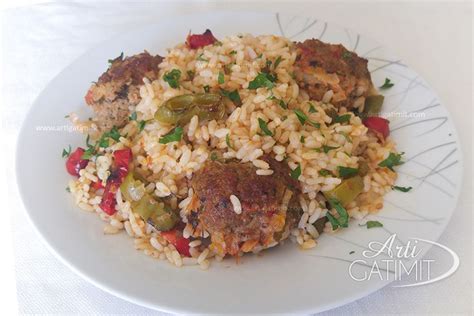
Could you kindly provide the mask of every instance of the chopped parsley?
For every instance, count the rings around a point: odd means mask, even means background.
[[[359,170],[356,168],[346,167],[342,166],[338,166],[338,170],[339,176],[345,179],[349,178],[358,174]]]
[[[299,163],[298,166],[294,169],[290,171],[290,175],[293,179],[298,180],[301,174],[301,166]]]
[[[229,148],[233,150],[234,150],[234,148],[230,141],[230,134],[227,134],[225,140],[228,147]]]
[[[339,134],[340,134],[345,138],[347,142],[352,143],[352,140],[348,134],[344,132],[339,132]]]
[[[393,84],[389,78],[385,78],[384,84],[378,88],[383,89],[388,89],[394,86],[394,82]]]
[[[318,171],[319,175],[324,176],[322,177],[328,176],[333,174],[328,170],[324,169],[322,169]]]
[[[300,138],[300,142],[304,144],[305,142],[305,137],[302,135]]]
[[[195,75],[195,71],[192,70],[188,70],[187,73],[188,79],[192,81],[194,79]]]
[[[348,227],[349,217],[349,216],[345,208],[341,205],[339,201],[335,199],[329,199],[329,204],[330,202],[331,207],[335,209],[339,216],[337,219],[335,216],[328,212],[326,215],[332,226],[333,230],[337,229],[339,227]]]
[[[170,71],[165,73],[163,76],[163,80],[168,83],[170,87],[175,89],[179,88],[179,80],[181,76],[181,71],[177,69],[174,69]]]
[[[220,71],[218,75],[218,84],[224,84],[225,80],[224,77],[224,73]]]
[[[342,58],[345,59],[350,59],[352,56],[351,52],[347,51],[344,51],[342,54]]]
[[[87,160],[92,158],[96,153],[95,147],[94,146],[90,146],[88,149],[87,148],[83,154],[82,153],[81,159],[87,159]]]
[[[233,50],[229,53],[229,55],[233,55],[237,54],[237,51]]]
[[[308,118],[306,114],[302,111],[298,109],[295,109],[293,110],[299,121],[300,121],[301,125],[304,125],[306,121]]]
[[[405,193],[410,191],[412,189],[411,185],[410,187],[392,186],[392,189],[395,190],[400,191]]]
[[[71,153],[71,145],[69,145],[67,149],[63,149],[62,154],[62,158],[69,157]]]
[[[124,54],[122,51],[121,54],[117,57],[113,59],[109,59],[108,62],[110,65],[110,66],[115,62],[121,60],[119,61],[123,60]]]
[[[334,118],[332,123],[345,123],[350,121],[351,115],[349,114],[343,114],[345,115],[341,115]]]
[[[271,89],[275,86],[274,83],[276,81],[276,77],[268,73],[262,72],[260,72],[249,84],[248,89],[253,90],[263,87],[266,87],[267,89]]]
[[[201,61],[207,62],[210,61],[202,56],[204,55],[202,52],[196,59],[196,60]]]
[[[65,188],[66,192],[70,193],[71,191],[69,187],[67,187]]]
[[[110,137],[111,138],[117,142],[118,142],[121,136],[116,126],[114,126],[110,131],[105,133],[106,137]]]
[[[210,158],[213,162],[214,161],[218,159],[218,156],[216,152],[212,152],[210,156]]]
[[[263,119],[259,118],[258,117],[258,121],[260,129],[264,132],[265,135],[269,136],[273,136],[273,134],[269,129],[266,122]]]
[[[140,132],[142,132],[144,129],[147,122],[144,120],[143,120],[138,123],[139,131]]]
[[[316,113],[317,111],[313,104],[311,103],[308,104],[310,105],[309,108],[308,112],[311,113]]]
[[[381,167],[386,167],[393,171],[394,171],[393,167],[396,166],[403,164],[404,162],[401,161],[401,157],[403,154],[404,153],[397,154],[399,153],[390,153],[388,157],[377,165]]]
[[[349,253],[350,255],[355,253],[355,251],[350,251]]]
[[[276,69],[281,62],[282,60],[281,56],[278,56],[274,63],[274,64],[273,68]]]
[[[330,150],[333,150],[338,148],[340,147],[336,147],[325,145],[324,145],[320,148],[316,148],[315,151],[319,152],[323,151],[326,155]]]
[[[276,98],[274,95],[272,95],[266,99],[270,100],[274,100],[277,101],[280,107],[284,109],[288,109],[288,103],[290,102],[289,100],[286,104],[284,100]]]
[[[222,95],[230,99],[236,106],[240,106],[242,103],[240,95],[237,89],[233,91],[229,91],[222,89],[220,91]]]
[[[293,111],[302,125],[304,125],[306,121],[307,122],[311,125],[316,128],[320,128],[320,124],[316,122],[312,122],[312,121],[308,119],[307,115],[302,111],[298,109],[294,109]]]
[[[205,93],[209,93],[210,89],[209,85],[207,85],[203,86],[203,88]]]
[[[170,132],[159,139],[159,143],[163,144],[167,144],[167,143],[180,141],[182,137],[183,132],[183,128],[178,126],[172,130]]]
[[[361,225],[360,223],[359,226],[366,226],[368,230],[369,229],[377,227],[383,227],[383,224],[381,222],[377,221],[367,221],[366,223]]]
[[[132,121],[136,121],[137,119],[137,114],[138,113],[134,112],[129,116],[129,120]]]

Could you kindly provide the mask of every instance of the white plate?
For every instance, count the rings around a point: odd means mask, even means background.
[[[350,261],[361,256],[361,251],[370,240],[384,241],[393,231],[404,242],[412,236],[435,241],[444,230],[455,207],[460,188],[462,171],[461,152],[454,127],[448,113],[427,83],[398,59],[384,50],[379,44],[352,31],[311,18],[285,16],[280,14],[232,13],[221,12],[210,14],[175,18],[120,36],[97,47],[78,59],[57,76],[39,96],[26,119],[19,138],[17,156],[17,174],[20,191],[31,221],[53,252],[75,271],[95,285],[120,297],[151,308],[172,312],[217,313],[232,312],[236,313],[317,312],[336,307],[362,297],[388,284],[388,280],[354,281],[349,277],[348,268]],[[84,139],[76,133],[38,131],[37,126],[55,126],[68,124],[64,116],[68,113],[85,107],[83,97],[89,86],[105,69],[108,59],[119,55],[122,51],[127,55],[138,53],[146,49],[153,53],[165,54],[165,49],[183,41],[190,30],[201,32],[208,28],[212,29],[217,38],[239,32],[257,34],[282,34],[295,40],[318,38],[328,42],[339,43],[369,59],[369,66],[376,86],[381,85],[387,76],[396,84],[385,92],[384,112],[424,112],[425,118],[391,118],[392,135],[398,144],[398,150],[405,152],[406,163],[399,168],[398,185],[415,187],[410,193],[391,192],[386,197],[385,208],[373,218],[383,222],[385,228],[368,230],[352,222],[351,227],[333,236],[324,235],[320,238],[318,247],[309,251],[301,251],[289,243],[273,250],[264,252],[263,256],[245,256],[242,264],[236,265],[233,260],[226,260],[221,264],[214,263],[208,272],[195,267],[176,268],[165,262],[152,259],[133,249],[133,240],[124,235],[103,235],[101,222],[96,215],[79,210],[65,190],[69,177],[65,170],[61,152],[63,147],[83,145]]]

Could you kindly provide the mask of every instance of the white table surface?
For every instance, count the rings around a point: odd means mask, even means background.
[[[472,273],[472,60],[472,9],[468,3],[448,4],[425,3],[411,4],[404,3],[390,4],[360,2],[342,3],[251,1],[230,4],[205,2],[133,2],[124,3],[78,1],[46,4],[3,11],[3,66],[4,70],[2,134],[6,136],[2,146],[8,151],[6,174],[8,180],[7,207],[12,220],[18,299],[20,313],[35,314],[162,314],[117,298],[95,287],[76,275],[53,256],[42,243],[27,220],[19,199],[13,172],[14,150],[21,122],[35,98],[54,76],[85,51],[113,35],[144,24],[158,21],[160,17],[224,9],[277,11],[305,15],[310,14],[324,20],[347,26],[376,39],[391,49],[430,83],[451,113],[461,139],[465,164],[465,174],[461,197],[453,217],[440,241],[458,253],[461,260],[459,270],[448,279],[426,286],[399,289],[387,287],[365,298],[325,313],[357,315],[364,314],[472,314],[473,302]],[[437,260],[437,253],[430,256]]]

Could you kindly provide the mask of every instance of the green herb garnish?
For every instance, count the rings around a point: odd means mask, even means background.
[[[201,61],[207,62],[210,61],[202,56],[204,55],[202,52],[196,59],[196,60]]]
[[[383,224],[381,222],[377,221],[368,221],[364,224],[359,224],[359,226],[366,226],[367,228],[368,229],[378,227],[383,227]]]
[[[115,126],[108,132],[104,134],[111,138],[115,141],[118,142],[121,136],[116,126]]]
[[[216,152],[212,152],[210,156],[211,160],[214,161],[218,159],[217,153]]]
[[[109,59],[108,62],[111,66],[115,61],[123,60],[124,53],[122,51],[121,54],[117,57],[113,59]]]
[[[308,112],[311,113],[316,113],[317,111],[313,104],[311,103],[308,104],[310,105],[309,108]]]
[[[305,142],[305,137],[302,135],[300,138],[300,142],[304,144]]]
[[[170,131],[170,132],[159,139],[159,143],[164,144],[166,144],[172,142],[177,142],[181,140],[183,132],[183,128],[179,126]]]
[[[230,141],[230,134],[227,134],[225,140],[228,147],[229,148],[233,150],[235,150]]]
[[[378,88],[382,89],[387,89],[393,87],[394,85],[389,78],[385,78],[384,84]]]
[[[349,114],[343,114],[345,115],[341,115],[334,118],[332,123],[343,123],[348,122],[350,121],[351,115]]]
[[[276,69],[281,62],[282,60],[281,56],[278,56],[274,63],[273,69]]]
[[[188,79],[192,81],[194,79],[195,75],[195,71],[192,70],[188,70],[187,73]]]
[[[134,112],[129,116],[129,120],[132,121],[138,120],[137,119],[137,114],[138,113]]]
[[[230,99],[236,106],[240,106],[242,103],[240,95],[238,91],[238,90],[231,91],[227,91],[223,89],[220,90],[221,94],[222,95]]]
[[[323,151],[326,155],[330,150],[333,150],[338,148],[340,147],[336,147],[325,145],[324,145],[320,148],[316,148],[315,151],[319,152]]]
[[[403,164],[404,162],[401,161],[401,157],[403,154],[404,153],[397,154],[399,153],[390,153],[388,157],[377,165],[381,167],[386,167],[393,171],[394,171],[393,167],[396,166]]]
[[[338,166],[338,170],[339,176],[345,179],[349,178],[358,174],[359,170],[356,168],[346,167],[342,166]]]
[[[237,54],[237,51],[233,50],[229,53],[229,55],[233,55]]]
[[[175,89],[179,88],[179,80],[181,75],[181,71],[177,69],[174,69],[169,72],[166,72],[163,76],[163,80],[168,83],[170,87]]]
[[[298,166],[294,169],[290,171],[290,175],[293,179],[298,180],[299,176],[300,178],[301,172],[301,166],[299,163]]]
[[[204,87],[203,85],[203,89],[205,93],[209,93],[210,89],[209,85],[205,85]]]
[[[268,73],[262,72],[261,72],[250,82],[249,83],[248,89],[253,90],[263,87],[266,87],[267,89],[271,89],[274,87],[274,83],[277,79],[272,75]]]
[[[69,187],[67,187],[65,188],[66,192],[70,193],[71,191]]]
[[[356,252],[354,251],[350,251],[349,254],[354,254]]]
[[[352,55],[349,51],[344,51],[342,54],[342,58],[345,59],[349,59],[353,56]]]
[[[69,157],[71,153],[71,144],[70,146],[69,144],[67,149],[63,149],[62,154],[62,158]]]
[[[218,84],[224,84],[225,80],[224,77],[224,73],[220,71],[218,75]]]
[[[147,122],[144,120],[140,121],[138,124],[139,132],[142,132],[144,129]]]
[[[324,176],[322,177],[328,176],[333,174],[328,170],[324,169],[322,169],[318,171],[319,175]]]
[[[293,110],[299,121],[300,121],[301,125],[304,125],[306,121],[308,118],[306,114],[302,111],[298,109],[295,109]]]
[[[258,117],[258,121],[260,129],[268,136],[273,136],[273,134],[269,129],[266,122],[263,119],[259,118]]]
[[[410,191],[413,188],[411,187],[406,187],[396,186],[392,186],[392,189],[395,190],[400,191],[405,193]]]
[[[338,218],[337,218],[328,212],[326,215],[331,223],[333,228],[334,229],[335,229],[339,227],[348,227],[349,217],[349,216],[345,208],[341,205],[339,201],[335,199],[329,199],[329,202],[331,206],[335,209],[339,216]]]

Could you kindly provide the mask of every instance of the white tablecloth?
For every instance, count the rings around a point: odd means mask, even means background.
[[[299,3],[243,2],[231,4],[203,2],[101,3],[80,1],[74,2],[50,3],[4,11],[4,40],[3,51],[4,72],[3,133],[8,137],[3,146],[7,149],[9,166],[13,165],[14,147],[21,122],[36,96],[58,72],[88,49],[113,35],[150,22],[156,22],[160,17],[222,9],[270,10],[305,15],[311,14],[325,20],[345,25],[378,40],[393,50],[432,85],[450,111],[459,132],[464,151],[465,175],[461,198],[454,215],[440,242],[457,252],[461,259],[461,265],[456,274],[441,282],[422,287],[399,289],[387,287],[365,298],[329,312],[325,314],[360,314],[451,313],[472,314],[472,158],[471,154],[472,136],[472,80],[471,76],[472,58],[472,12],[468,4],[408,4],[352,3],[348,4],[311,2]],[[55,313],[155,314],[159,313],[117,298],[95,287],[76,275],[54,257],[44,246],[27,220],[18,197],[12,168],[7,168],[9,210],[13,220],[13,227],[18,300],[21,313]]]

